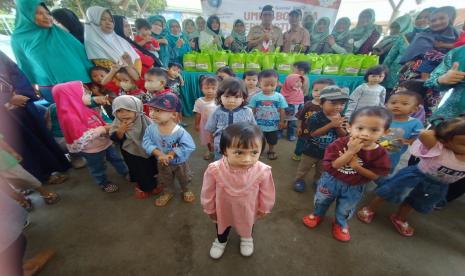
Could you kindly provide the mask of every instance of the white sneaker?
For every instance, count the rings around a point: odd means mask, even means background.
[[[240,254],[246,257],[250,256],[253,254],[254,250],[253,238],[242,238],[241,236],[240,249]]]
[[[216,259],[217,259],[221,258],[225,250],[225,248],[227,244],[227,242],[223,243],[221,243],[217,240],[219,239],[215,239],[210,250],[210,254],[211,258]]]

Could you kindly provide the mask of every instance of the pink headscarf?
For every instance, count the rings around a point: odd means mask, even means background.
[[[52,94],[56,104],[58,119],[61,127],[67,144],[70,145],[77,143],[80,139],[90,131],[98,127],[106,125],[99,113],[86,106],[83,101],[84,90],[82,82],[78,81],[69,82],[55,85],[52,90]]]
[[[304,81],[304,77],[297,74],[290,74],[285,80],[285,81],[281,89],[281,93],[285,98],[288,104],[303,104],[304,102],[304,97],[302,88],[298,89],[295,88],[295,84],[300,80],[303,85]]]

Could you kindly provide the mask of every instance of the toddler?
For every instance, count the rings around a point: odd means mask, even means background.
[[[308,75],[310,71],[310,66],[308,62],[297,62],[293,64],[293,74],[297,74],[303,77],[304,79],[302,86],[305,101],[306,103],[309,99],[310,101],[309,92],[310,87],[309,82]],[[334,83],[330,84],[334,86]]]
[[[139,18],[135,20],[135,27],[137,31],[138,34],[134,36],[134,40],[139,46],[143,47],[149,51],[157,57],[159,57],[158,52],[160,49],[160,45],[157,40],[152,37],[151,32],[151,27],[148,21],[144,19]]]
[[[260,91],[261,90],[257,87],[258,81],[258,72],[254,71],[248,71],[244,73],[243,78],[244,81],[246,85],[246,90],[248,94],[248,99],[246,100],[250,101],[250,100],[254,95]]]
[[[219,68],[216,72],[216,74],[220,80],[227,80],[225,79],[236,77],[236,75],[232,69],[228,66],[226,66]]]
[[[298,138],[296,136],[297,120],[296,115],[298,111],[302,109],[304,102],[304,96],[302,90],[302,85],[304,81],[303,77],[297,74],[291,74],[286,77],[284,84],[281,89],[281,94],[286,100],[288,107],[285,111],[285,121],[287,124],[287,137],[289,141],[294,141]]]

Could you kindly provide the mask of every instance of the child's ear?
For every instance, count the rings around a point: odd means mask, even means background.
[[[418,104],[417,106],[413,108],[412,113],[416,113],[417,112],[420,110],[420,106]]]

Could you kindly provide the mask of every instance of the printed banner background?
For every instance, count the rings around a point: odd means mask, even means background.
[[[333,25],[337,15],[341,0],[255,0],[201,0],[203,14],[206,20],[209,15],[218,15],[221,21],[221,28],[226,35],[231,32],[233,22],[237,19],[241,19],[245,21],[247,32],[253,26],[261,24],[260,13],[264,5],[272,5],[275,13],[275,18],[273,24],[281,28],[285,33],[289,28],[288,17],[288,13],[294,9],[300,8],[305,13],[312,13],[316,19],[326,16],[331,19],[331,25]]]

